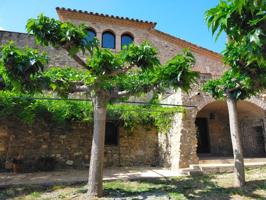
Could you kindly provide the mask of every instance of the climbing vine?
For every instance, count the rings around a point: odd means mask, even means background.
[[[93,107],[91,102],[87,101],[54,100],[33,99],[32,96],[8,91],[0,91],[0,118],[14,118],[22,121],[28,124],[33,124],[40,120],[45,122],[45,121],[59,125],[68,122],[75,122],[92,123],[93,115]],[[156,127],[158,131],[167,131],[171,124],[174,113],[183,112],[183,108],[179,107],[164,107],[157,105],[133,105],[121,103],[119,104],[109,104],[108,107],[107,118],[110,120],[118,120],[123,127],[129,130],[132,130],[139,125],[146,126],[152,126]],[[45,98],[52,96],[39,96],[34,97]]]

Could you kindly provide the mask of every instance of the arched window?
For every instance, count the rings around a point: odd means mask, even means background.
[[[115,36],[112,32],[108,31],[107,31],[103,33],[102,38],[102,47],[104,48],[115,49]]]
[[[129,34],[123,34],[121,37],[121,49],[125,46],[127,46],[132,43],[134,42],[134,38]]]
[[[85,42],[89,42],[94,41],[92,40],[96,37],[96,33],[93,29],[89,28],[87,31],[87,35],[85,37]]]

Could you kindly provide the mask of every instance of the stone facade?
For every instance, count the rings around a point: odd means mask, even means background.
[[[26,125],[18,120],[0,120],[0,162],[2,166],[7,162],[11,162],[16,155],[21,154],[24,159],[24,168],[27,170],[36,170],[35,167],[37,160],[42,157],[51,157],[55,159],[56,163],[56,168],[64,168],[68,167],[75,168],[86,168],[89,164],[91,143],[92,139],[92,127],[88,125],[75,123],[67,126],[54,126],[50,124],[45,124],[37,123],[31,126]],[[152,128],[137,127],[133,132],[129,132],[120,127],[119,130],[119,145],[105,145],[105,161],[104,165],[107,167],[112,166],[140,166],[138,165],[153,166],[158,165],[158,140],[156,130]]]
[[[68,21],[77,24],[82,23],[95,30],[96,36],[101,44],[103,32],[110,31],[115,34],[116,45],[113,51],[117,52],[121,50],[121,36],[125,33],[132,35],[135,43],[140,43],[146,40],[150,42],[153,46],[157,48],[161,62],[164,63],[170,58],[179,53],[184,48],[189,48],[192,52],[196,59],[196,63],[193,69],[201,74],[199,82],[193,86],[192,91],[188,94],[181,91],[170,91],[160,98],[163,103],[167,103],[192,106],[187,108],[185,113],[179,113],[175,115],[171,129],[166,133],[158,133],[141,129],[136,130],[133,135],[128,135],[121,129],[119,143],[119,147],[106,147],[105,157],[106,161],[106,166],[112,165],[162,165],[176,169],[189,167],[190,164],[197,164],[200,158],[199,150],[201,133],[196,125],[196,121],[200,118],[206,121],[205,145],[208,145],[208,155],[219,156],[227,156],[232,154],[232,146],[230,140],[230,133],[228,121],[228,115],[225,103],[216,101],[201,90],[202,84],[210,79],[214,79],[220,76],[226,69],[222,62],[222,56],[219,54],[198,46],[155,29],[156,23],[104,15],[99,14],[61,8],[57,8],[57,12],[61,21]],[[91,131],[87,136],[84,132],[88,133],[91,129],[86,127],[75,126],[69,134],[51,134],[61,132],[56,129],[50,131],[39,129],[42,134],[40,137],[36,135],[30,138],[31,143],[27,143],[27,137],[17,144],[31,145],[29,146],[34,149],[33,153],[41,155],[49,149],[49,154],[61,159],[63,164],[67,161],[75,161],[72,165],[78,167],[88,162]],[[265,156],[266,138],[266,119],[265,115],[266,107],[266,95],[262,93],[261,95],[239,103],[240,123],[242,138],[242,142],[245,147],[244,151],[246,156]],[[0,45],[10,40],[14,40],[19,46],[28,46],[41,48],[35,44],[32,36],[26,34],[0,31]],[[50,47],[43,49],[48,52],[50,59],[49,66],[76,66],[76,63],[68,57],[64,51]],[[20,131],[14,127],[10,129],[5,126],[0,126],[0,137],[5,138],[9,138],[10,130],[16,130],[12,134]],[[23,134],[33,134],[28,129],[24,128]],[[6,153],[4,145],[0,145],[0,151]],[[48,137],[54,137],[53,142],[47,141],[53,141]],[[67,132],[63,129],[62,133]],[[49,143],[50,147],[46,146]]]
[[[186,112],[182,115],[173,119],[173,126],[167,135],[161,138],[163,143],[169,142],[168,149],[163,148],[161,154],[167,154],[163,151],[167,150],[168,158],[174,157],[177,160],[165,159],[164,164],[165,164],[173,169],[185,168],[192,164],[197,164],[201,156],[232,156],[232,148],[227,107],[225,102],[217,101],[208,94],[202,91],[202,84],[212,78],[217,78],[218,74],[201,73],[200,78],[197,83],[188,94],[181,91],[171,91],[162,97],[162,103],[189,105],[194,107],[187,107]],[[239,124],[242,136],[242,141],[244,152],[244,156],[249,157],[258,157],[265,156],[266,148],[265,149],[266,139],[266,128],[265,124],[266,120],[266,107],[265,94],[260,95],[247,100],[238,102]],[[207,132],[208,138],[204,138],[209,142],[209,152],[206,154],[201,154],[197,153],[199,142],[198,128],[195,121],[199,118],[205,118],[207,121]],[[169,138],[173,138],[173,136],[179,139],[172,139],[168,142]],[[214,119],[210,119],[210,115],[214,115]]]
[[[29,34],[15,32],[3,31],[0,30],[0,45],[6,43],[10,41],[14,41],[17,46],[22,47],[29,47],[36,48],[40,49],[40,50],[48,53],[49,61],[48,59],[49,65],[50,66],[76,66],[76,65],[75,61],[70,58],[64,50],[56,49],[52,47],[50,47],[44,48],[37,45],[36,44],[32,35],[27,35]]]

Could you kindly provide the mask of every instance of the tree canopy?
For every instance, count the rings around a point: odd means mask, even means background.
[[[205,90],[211,93],[215,98],[223,98],[228,91],[235,99],[244,99],[256,94],[261,91],[266,87],[266,0],[228,0],[226,1],[222,1],[215,7],[206,12],[206,20],[213,33],[218,37],[224,31],[227,35],[228,39],[225,50],[223,51],[224,59],[224,63],[230,67],[228,71],[219,79],[208,82],[205,87]]]
[[[191,52],[186,50],[174,57],[164,64],[160,63],[157,50],[147,41],[137,45],[133,43],[125,47],[120,52],[115,52],[109,49],[101,48],[96,38],[90,42],[86,36],[88,27],[81,25],[75,25],[68,22],[63,22],[47,17],[43,15],[39,15],[37,19],[29,19],[27,25],[27,31],[35,37],[37,44],[44,46],[50,46],[66,50],[71,58],[75,60],[78,66],[70,66],[70,68],[58,68],[52,67],[43,72],[43,66],[46,61],[46,57],[30,49],[18,49],[12,44],[2,47],[0,58],[3,80],[13,87],[12,90],[16,88],[12,85],[14,79],[24,87],[20,91],[26,92],[52,90],[63,97],[67,97],[70,92],[85,92],[92,99],[94,123],[88,186],[88,194],[90,197],[101,196],[103,187],[102,180],[103,174],[104,140],[108,103],[115,99],[126,98],[149,92],[156,94],[164,92],[167,88],[181,89],[188,91],[197,78],[198,73],[191,70],[196,61]],[[126,115],[123,117],[132,119],[132,115]],[[10,66],[13,71],[9,70]],[[19,77],[17,80],[15,76]]]
[[[208,81],[204,86],[204,90],[210,93],[215,98],[225,98],[227,102],[229,118],[231,138],[234,156],[235,176],[235,186],[240,187],[244,186],[245,182],[244,162],[243,155],[237,110],[237,101],[245,99],[257,94],[266,88],[266,0],[221,0],[219,4],[206,12],[206,21],[213,34],[217,34],[216,38],[224,31],[228,36],[226,47],[223,53],[224,57],[224,63],[230,67],[219,79]]]
[[[30,124],[41,112],[50,112],[56,121],[69,120],[73,120],[77,119],[81,121],[91,119],[92,109],[88,104],[80,103],[80,105],[73,103],[48,103],[32,99],[29,97],[53,97],[46,91],[53,91],[63,98],[67,98],[69,93],[82,91],[89,93],[94,90],[101,89],[108,91],[112,98],[127,97],[130,95],[138,95],[149,91],[161,92],[170,87],[178,88],[180,87],[187,91],[190,89],[190,85],[197,77],[197,73],[190,70],[195,61],[193,56],[187,49],[183,53],[177,55],[165,64],[161,65],[157,54],[157,50],[151,46],[148,42],[144,42],[140,45],[132,44],[117,53],[107,49],[100,48],[98,40],[86,41],[87,27],[83,25],[78,26],[60,21],[41,15],[36,19],[30,19],[27,24],[27,28],[29,32],[33,33],[37,43],[41,45],[51,45],[56,48],[64,48],[74,60],[76,60],[80,67],[70,66],[58,67],[52,66],[48,67],[48,57],[46,53],[28,47],[18,48],[15,43],[11,41],[0,47],[0,64],[1,86],[1,95],[2,109],[1,116],[16,116]],[[145,109],[145,106],[137,108],[133,106],[127,113],[126,111],[130,106],[118,106],[109,106],[109,116],[119,112],[118,117],[131,128],[142,121],[150,122],[162,129],[167,120],[161,120],[160,113],[170,114],[183,110],[179,108],[160,108],[157,106],[146,106],[147,110],[145,115],[145,119],[134,112],[134,109]],[[73,111],[73,106],[81,110],[85,110],[85,112],[77,112]],[[16,99],[21,95],[23,99]],[[11,106],[11,102],[17,102]],[[83,59],[86,55],[87,59]]]
[[[164,65],[160,64],[156,49],[147,42],[143,42],[141,45],[131,44],[116,54],[110,49],[99,48],[99,43],[96,39],[92,41],[85,41],[87,28],[83,25],[76,26],[69,23],[58,21],[41,15],[36,19],[29,19],[27,26],[27,30],[34,35],[38,43],[44,45],[51,45],[56,48],[60,47],[66,50],[69,54],[81,67],[87,71],[86,77],[82,80],[89,89],[98,90],[107,90],[111,98],[116,98],[140,94],[138,93],[148,92],[152,90],[157,91],[161,91],[165,88],[170,87],[176,88],[180,87],[189,91],[191,83],[195,81],[197,73],[192,71],[190,67],[194,65],[195,61],[193,56],[189,51],[185,51],[181,54],[177,55]],[[86,60],[82,59],[82,55],[87,56]]]
[[[20,49],[15,46],[13,42],[3,45],[0,49],[0,71],[2,83],[5,87],[5,89],[14,90],[22,92],[36,92],[36,90],[40,89],[37,83],[37,78],[41,71],[43,71],[44,67],[47,63],[47,55],[44,53],[40,53],[36,50],[29,48],[24,48]]]

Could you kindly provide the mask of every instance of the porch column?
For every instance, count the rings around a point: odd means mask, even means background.
[[[186,109],[184,113],[176,113],[174,117],[173,116],[173,121],[171,127],[167,133],[159,133],[158,137],[160,160],[161,165],[166,167],[170,167],[173,171],[182,168],[187,168],[191,164],[198,164],[197,147],[197,141],[195,120],[197,112],[197,107],[192,109]],[[177,92],[170,95],[161,102],[171,104],[184,104],[189,105],[192,103],[183,101],[183,96],[181,90]]]
[[[196,111],[194,110],[188,110],[184,113],[179,113],[174,116],[172,125],[170,129],[167,133],[159,133],[159,144],[161,163],[164,167],[169,167],[173,170],[177,170],[181,168],[188,168],[190,164],[198,164],[197,147],[197,142],[195,121]]]
[[[188,110],[184,113],[182,117],[182,121],[180,133],[179,154],[179,168],[185,168],[189,167],[190,164],[198,164],[199,160],[197,154],[197,143],[196,128],[195,121],[197,112],[196,109],[191,109],[193,110]]]

